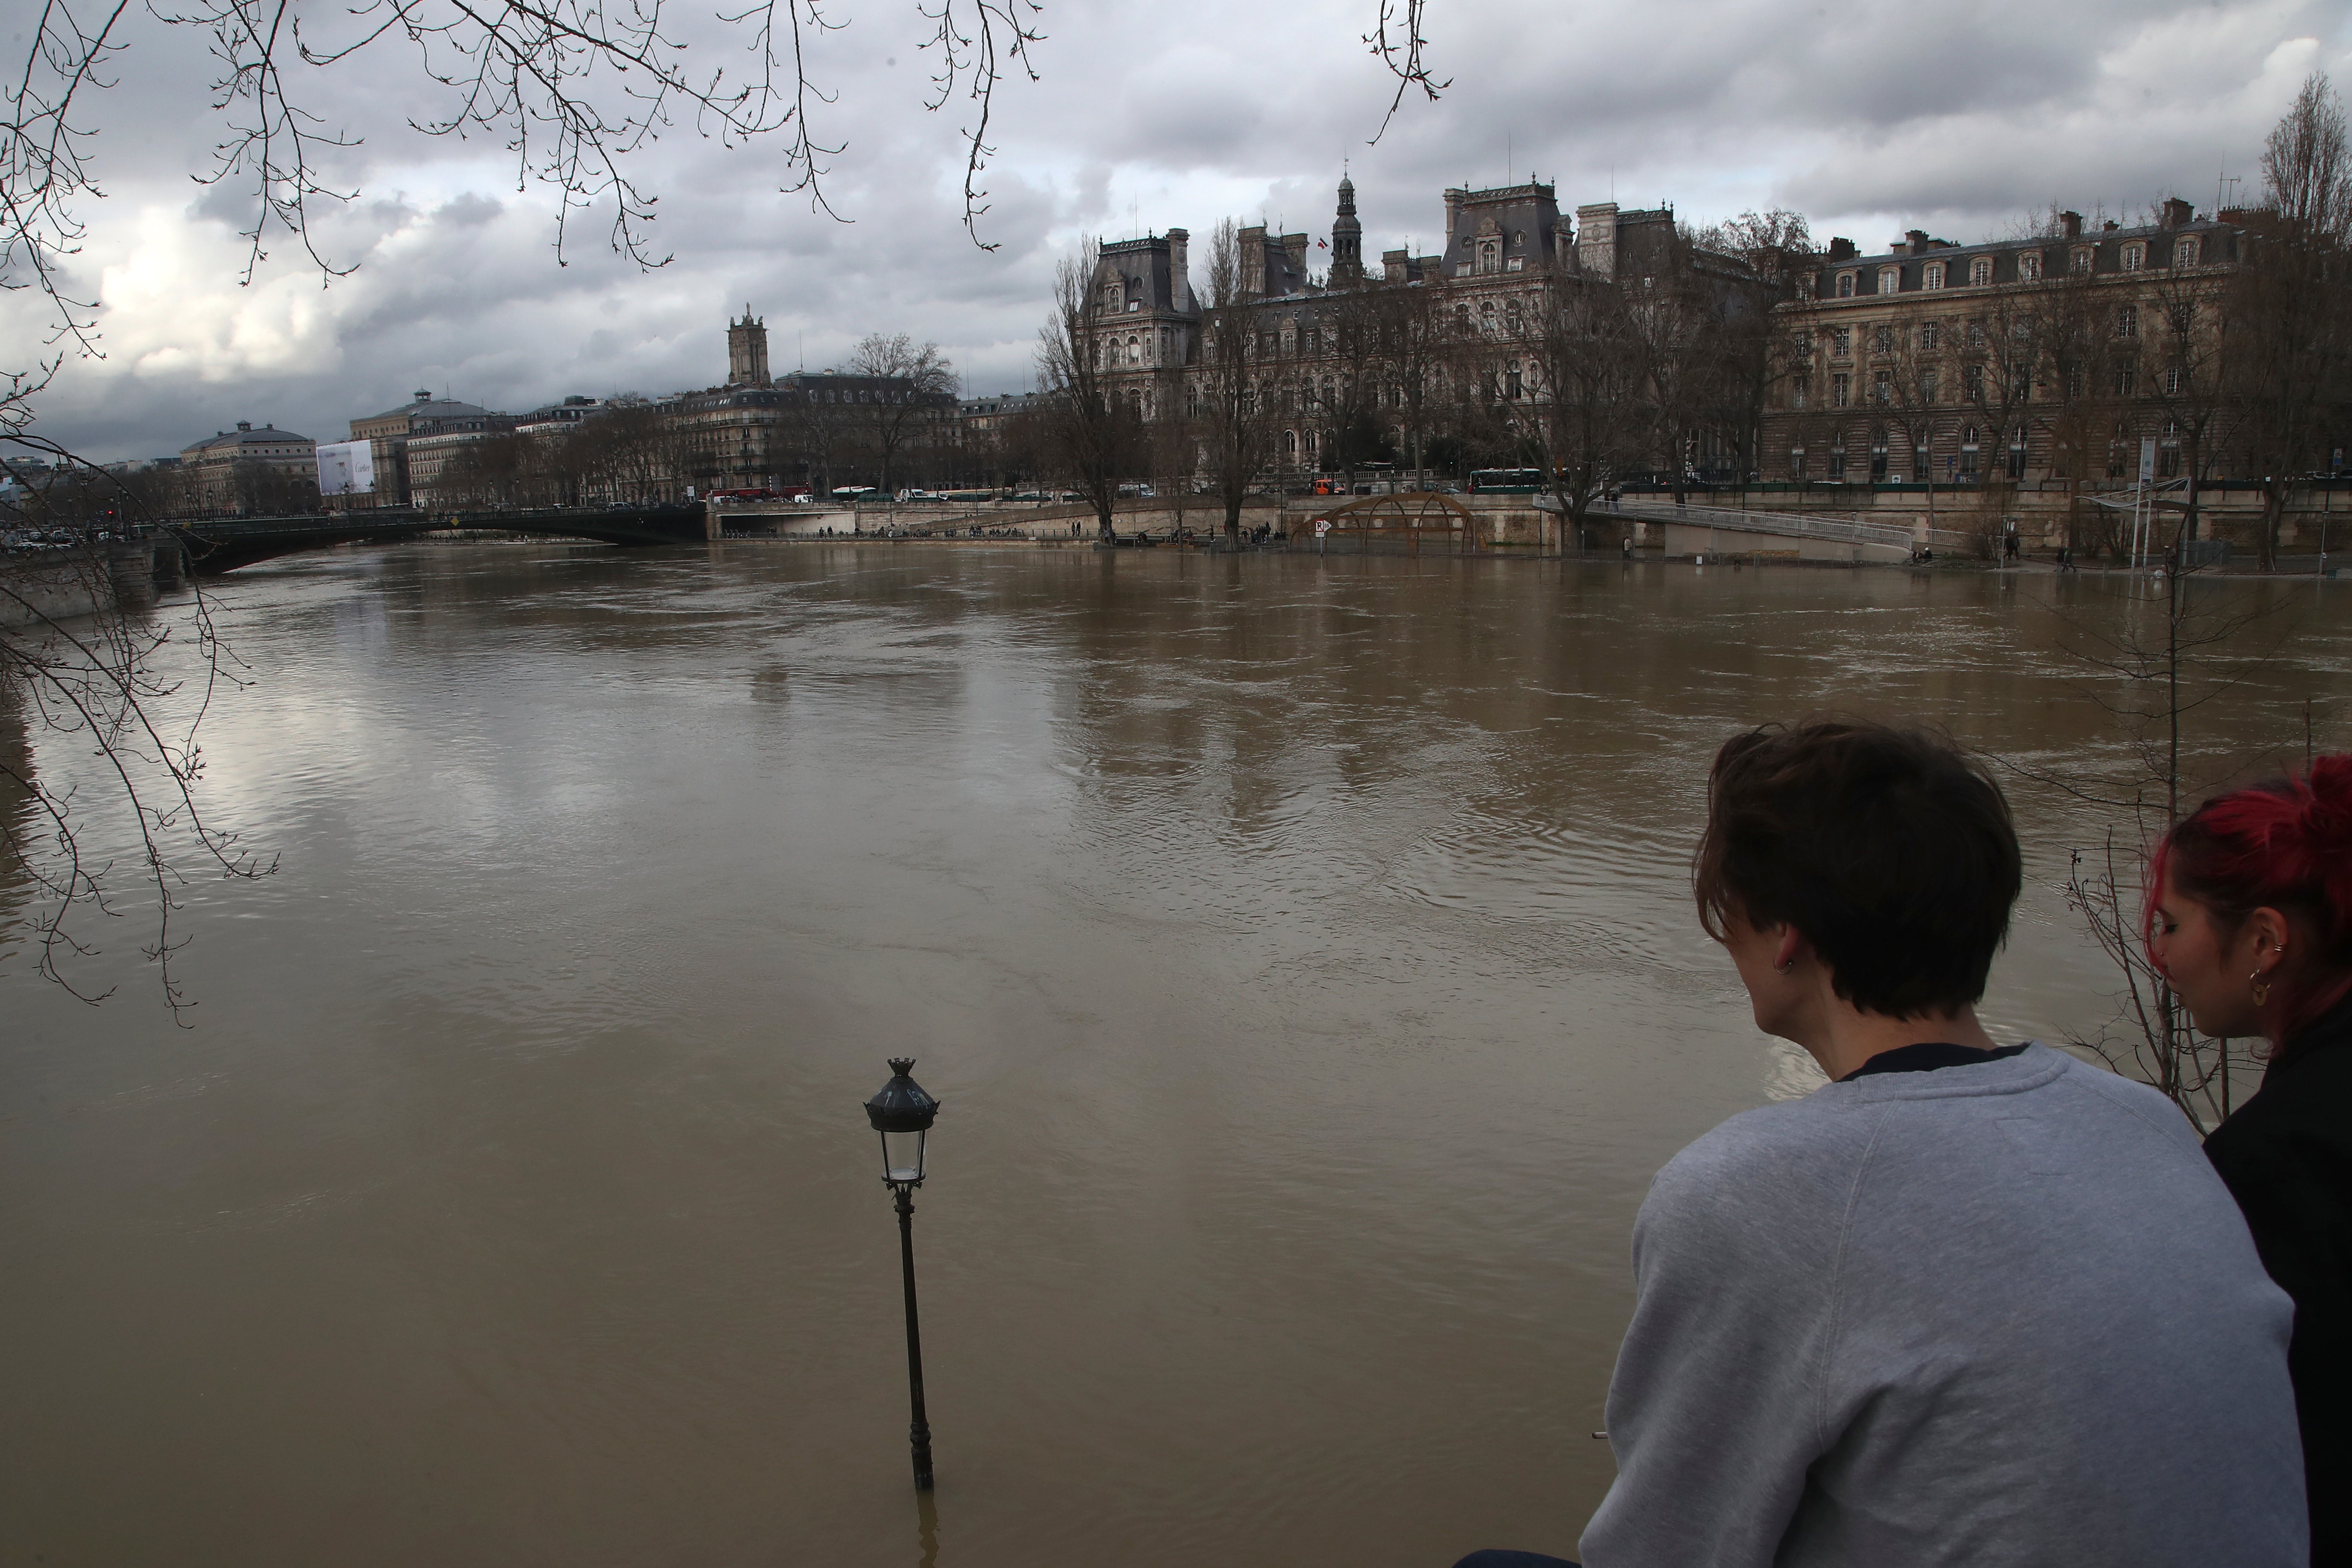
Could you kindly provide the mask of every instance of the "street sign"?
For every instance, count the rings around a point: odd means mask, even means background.
[[[2139,473],[2139,481],[2144,484],[2152,481],[2156,476],[2157,440],[2153,437],[2143,437],[2141,444]]]
[[[1317,519],[1314,523],[1314,531],[1319,537],[1326,535],[1331,531],[1332,524],[1328,519]]]

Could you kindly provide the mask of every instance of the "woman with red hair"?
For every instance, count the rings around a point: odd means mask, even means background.
[[[2152,861],[2147,934],[2150,954],[2201,1033],[2221,1037],[2262,1037],[2271,1044],[2260,1089],[2209,1135],[2205,1151],[2244,1213],[2265,1269],[2296,1303],[2290,1358],[2305,1455],[2314,1563],[2352,1563],[2352,755],[2320,757],[2303,778],[2271,782],[2210,799],[2168,835]]]

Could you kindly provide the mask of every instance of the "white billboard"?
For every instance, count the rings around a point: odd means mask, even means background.
[[[322,496],[373,493],[374,483],[371,441],[363,440],[318,446],[316,449],[320,491]]]

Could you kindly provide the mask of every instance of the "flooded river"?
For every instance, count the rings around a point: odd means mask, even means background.
[[[1654,1169],[1721,1117],[1819,1081],[1802,1057],[1755,1032],[1730,968],[1695,927],[1685,879],[1708,755],[1734,727],[1827,709],[1921,719],[2039,765],[2116,769],[2128,750],[2079,658],[2153,618],[2113,580],[1006,550],[743,545],[656,554],[520,545],[331,552],[245,572],[218,585],[225,632],[255,679],[209,721],[205,798],[281,868],[258,885],[192,884],[179,964],[194,1028],[172,1026],[127,914],[77,977],[122,989],[92,1010],[40,980],[18,941],[0,986],[0,1564],[934,1564],[940,1568],[1172,1568],[1297,1563],[1434,1568],[1481,1544],[1569,1551],[1612,1470],[1594,1431],[1630,1299],[1628,1226]],[[2197,765],[2216,772],[2302,753],[2307,698],[2323,744],[2352,742],[2352,588],[2198,584],[2215,600],[2273,609],[2240,640],[2278,650],[2190,721]],[[2109,984],[2056,892],[2070,845],[2098,843],[2104,815],[2050,791],[2015,788],[2032,885],[1985,1009],[2000,1035],[2095,1027]],[[939,1486],[930,1513],[910,1493],[895,1226],[861,1107],[896,1054],[945,1102],[915,1219]],[[89,765],[75,748],[31,735],[31,760],[52,783]]]

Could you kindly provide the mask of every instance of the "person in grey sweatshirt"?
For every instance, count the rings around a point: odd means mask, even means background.
[[[1999,787],[1945,742],[1920,732],[1828,721],[1737,736],[1717,756],[1695,881],[1703,922],[1733,958],[1762,1029],[1806,1047],[1832,1081],[1805,1099],[1738,1115],[1681,1152],[1658,1175],[1634,1225],[1635,1308],[1611,1386],[1606,1421],[1620,1472],[1580,1542],[1584,1568],[1922,1568],[1947,1563],[2007,1568],[2299,1568],[2309,1560],[2299,1440],[2285,1358],[2292,1307],[2263,1273],[2243,1223],[2180,1112],[2157,1092],[2038,1044],[1996,1046],[1973,1015],[2021,882],[2019,847]],[[1559,1561],[1497,1552],[1465,1560],[1476,1568]]]

